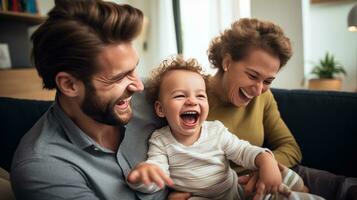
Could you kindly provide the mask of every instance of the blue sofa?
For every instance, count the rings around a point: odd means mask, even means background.
[[[301,148],[303,155],[303,165],[315,168],[322,169],[338,174],[357,177],[357,93],[337,92],[330,92],[299,90],[272,89],[280,110],[282,117],[294,135]],[[52,102],[46,101],[24,100],[0,97],[0,167],[9,171],[12,157],[15,150],[21,138],[26,132],[48,108]]]

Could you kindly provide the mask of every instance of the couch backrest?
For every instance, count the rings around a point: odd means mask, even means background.
[[[328,170],[335,173],[353,176],[357,176],[357,93],[335,92],[327,92],[300,90],[271,89],[277,101],[282,117],[294,135],[301,148],[303,155],[303,164],[315,168]],[[9,170],[13,154],[21,138],[47,109],[51,105],[51,101],[45,101],[23,100],[0,97],[0,167]]]
[[[0,97],[0,166],[9,171],[11,163],[12,157],[19,142],[21,138],[34,124],[40,117],[49,107],[51,105],[51,101],[44,101],[26,100],[16,99],[10,98]]]
[[[278,103],[279,109],[282,117],[295,137],[301,148],[303,156],[303,164],[307,166],[323,169],[336,173],[357,177],[357,93],[341,92],[329,92],[301,90],[291,90],[273,89],[272,91]]]

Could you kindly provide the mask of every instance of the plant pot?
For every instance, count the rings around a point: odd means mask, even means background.
[[[310,79],[309,81],[308,88],[312,90],[330,90],[337,91],[341,90],[342,86],[342,80],[340,79]]]

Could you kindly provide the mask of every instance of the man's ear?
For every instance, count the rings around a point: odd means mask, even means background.
[[[81,82],[70,74],[66,72],[60,72],[56,75],[55,80],[58,88],[61,92],[63,94],[70,97],[75,97],[79,95],[80,91],[80,86]]]
[[[229,68],[231,64],[232,60],[231,55],[229,54],[225,54],[222,61],[222,69],[224,72],[228,71]]]
[[[162,105],[160,101],[155,101],[154,107],[155,107],[156,114],[160,117],[165,117],[165,114],[164,114]]]

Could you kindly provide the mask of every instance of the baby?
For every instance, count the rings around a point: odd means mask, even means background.
[[[156,113],[159,117],[166,118],[168,125],[154,132],[149,141],[148,159],[129,173],[127,180],[132,189],[151,194],[167,185],[178,191],[188,192],[192,194],[191,199],[247,199],[242,186],[238,184],[238,178],[236,172],[229,167],[229,160],[248,169],[259,170],[260,178],[257,185],[255,199],[270,197],[273,192],[276,199],[295,199],[294,195],[301,199],[306,199],[299,193],[291,193],[289,190],[302,191],[304,186],[301,178],[291,170],[287,169],[281,171],[272,153],[269,149],[254,146],[245,141],[241,140],[227,130],[220,121],[206,121],[209,109],[206,87],[207,76],[203,75],[201,68],[195,59],[185,61],[182,57],[177,57],[172,60],[164,61],[160,67],[155,70],[146,87],[148,97],[154,105]],[[318,197],[311,199],[322,199]]]

